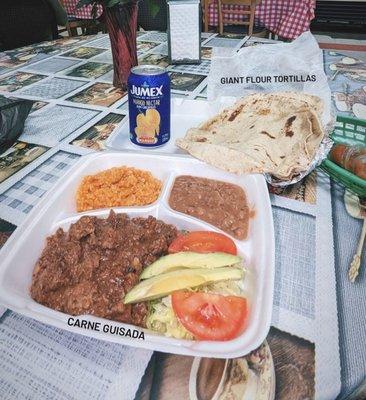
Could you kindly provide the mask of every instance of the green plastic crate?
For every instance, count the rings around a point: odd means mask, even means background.
[[[334,142],[349,145],[361,145],[366,146],[366,120],[362,120],[349,117],[337,116],[337,119],[335,128],[331,135]],[[325,171],[328,175],[338,182],[344,185],[348,189],[361,197],[366,197],[366,180],[362,179],[326,158],[320,166],[321,169]]]

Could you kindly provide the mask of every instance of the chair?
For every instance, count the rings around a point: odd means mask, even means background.
[[[55,13],[47,1],[43,0],[1,0],[0,25],[0,50],[8,50],[48,40],[56,39],[58,35]]]
[[[82,29],[81,30],[81,34],[84,35],[92,33],[96,33],[101,30],[105,32],[106,30],[104,26],[100,21],[94,21],[90,16],[90,19],[85,19],[77,18],[72,16],[68,16],[68,21],[66,24],[66,29],[70,37],[74,36],[78,36],[78,28]],[[64,0],[60,0],[61,5],[67,10],[66,3]]]
[[[209,5],[215,0],[201,0],[201,5],[203,12],[204,31],[207,32],[208,32],[209,22]]]
[[[243,25],[248,26],[248,35],[253,35],[254,19],[255,11],[257,0],[218,0],[219,27],[219,33],[223,34],[225,22],[232,25]],[[230,14],[248,16],[249,14],[249,20],[237,21],[233,21],[225,18],[224,15],[226,14]],[[247,8],[240,10],[233,10],[223,8],[227,5],[234,5],[247,6]]]
[[[82,19],[72,18],[74,17],[68,17],[68,22],[66,23],[66,27],[68,34],[70,37],[74,36],[78,36],[78,33],[77,28],[81,28],[81,34],[84,35],[86,34],[87,28],[91,27],[93,25],[93,21],[92,20]]]

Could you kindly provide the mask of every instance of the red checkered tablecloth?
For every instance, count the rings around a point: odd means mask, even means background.
[[[314,18],[314,12],[316,5],[316,0],[263,0],[257,5],[255,14],[256,24],[264,27],[281,37],[289,39],[293,39],[309,29],[311,20]],[[209,25],[214,26],[218,26],[218,9],[217,0],[214,0],[209,6]],[[233,21],[243,20],[243,16],[227,13],[225,17]],[[226,6],[228,10],[242,10],[246,6],[233,5],[231,6]]]
[[[78,4],[79,0],[63,0],[63,4],[68,16],[71,17],[81,19],[92,19],[91,12],[92,6],[85,6],[81,8],[77,9],[76,6]],[[102,6],[99,5],[97,11],[97,18],[100,17],[103,11]]]

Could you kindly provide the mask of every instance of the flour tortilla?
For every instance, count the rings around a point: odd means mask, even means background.
[[[232,107],[227,109],[204,123],[198,128],[193,128],[188,131],[185,137],[175,142],[179,147],[189,152],[193,156],[221,169],[238,174],[255,173],[268,173],[281,180],[289,180],[308,168],[324,136],[320,120],[323,107],[321,100],[315,96],[293,93],[279,93],[275,94],[258,94],[247,96],[239,101]]]

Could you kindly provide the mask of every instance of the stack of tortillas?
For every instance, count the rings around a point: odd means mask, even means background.
[[[314,96],[289,92],[282,93],[256,94],[247,96],[197,128],[189,129],[185,137],[176,141],[177,146],[185,150],[195,157],[221,169],[238,174],[253,173],[268,173],[280,180],[287,181],[302,172],[307,170],[317,151],[324,136],[321,121],[321,117],[323,110],[323,104],[320,98]]]

